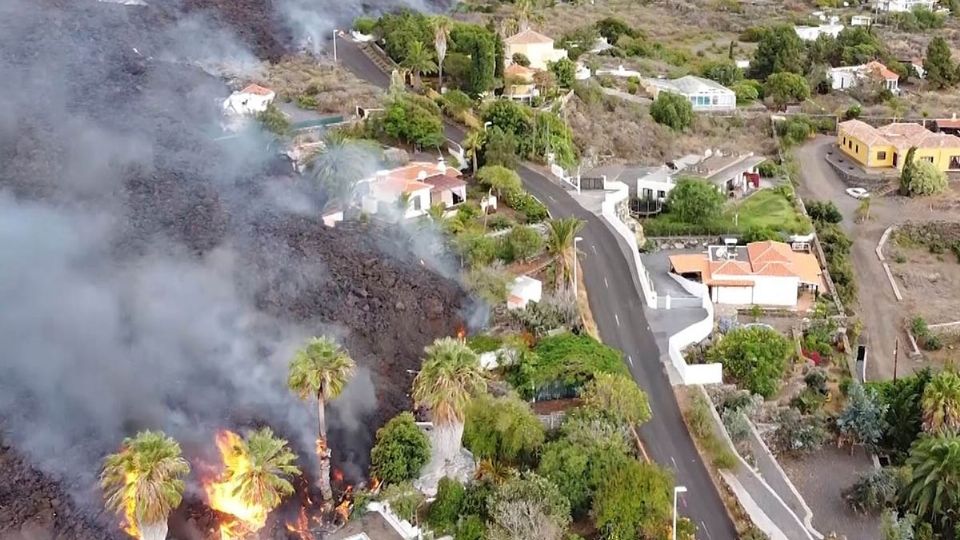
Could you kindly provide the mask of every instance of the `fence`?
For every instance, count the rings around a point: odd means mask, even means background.
[[[579,179],[580,190],[601,190],[605,189],[605,177],[586,177],[580,176]]]

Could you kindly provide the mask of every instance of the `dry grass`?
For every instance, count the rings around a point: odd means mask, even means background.
[[[727,118],[698,115],[693,126],[687,132],[677,133],[653,121],[646,106],[627,102],[618,98],[605,96],[601,103],[589,105],[575,97],[571,100],[567,115],[577,146],[593,165],[615,161],[637,164],[656,165],[685,154],[700,153],[709,148],[735,152],[751,151],[758,155],[774,155],[776,146],[769,132],[769,121],[763,116],[751,119]]]
[[[588,292],[583,279],[584,272],[578,261],[578,295],[576,300],[578,309],[583,323],[584,329],[589,335],[598,341],[601,342],[597,325],[593,317],[589,304]]]
[[[317,112],[330,113],[352,114],[357,106],[374,106],[380,103],[383,95],[382,91],[370,84],[359,79],[350,72],[339,66],[327,63],[318,64],[316,60],[305,56],[286,57],[268,68],[265,83],[277,92],[279,98],[286,101],[292,101],[312,87],[316,90]]]

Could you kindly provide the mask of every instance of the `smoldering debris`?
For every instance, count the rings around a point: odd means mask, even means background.
[[[188,456],[203,456],[217,428],[270,424],[305,455],[313,447],[313,410],[285,389],[286,366],[293,350],[309,336],[329,332],[347,346],[362,369],[330,414],[335,465],[358,477],[365,470],[374,429],[410,403],[406,394],[423,347],[435,337],[454,333],[463,293],[454,282],[423,271],[411,232],[356,224],[326,230],[309,210],[323,203],[324,192],[307,179],[291,177],[262,133],[245,134],[227,145],[214,141],[219,131],[219,104],[229,92],[224,84],[195,65],[247,57],[231,29],[214,26],[215,17],[192,16],[185,33],[169,3],[151,2],[144,6],[57,0],[6,0],[0,4],[0,75],[7,88],[0,106],[0,339],[6,346],[0,362],[0,439],[24,459],[0,452],[0,478],[22,480],[0,487],[0,501],[49,499],[53,480],[69,493],[82,512],[67,509],[68,496],[35,504],[0,505],[0,538],[26,527],[48,527],[49,536],[104,538],[77,533],[90,518],[114,528],[113,516],[102,516],[95,480],[102,457],[139,429],[162,429],[181,441]],[[387,235],[394,250],[386,255],[379,245]],[[50,479],[36,481],[34,468]],[[27,462],[32,469],[9,471]],[[168,48],[172,34],[179,47]]]

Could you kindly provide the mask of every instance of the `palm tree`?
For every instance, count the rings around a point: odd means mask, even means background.
[[[906,462],[908,473],[907,481],[900,494],[901,503],[905,506],[904,510],[915,514],[923,520],[939,525],[940,530],[953,532],[953,528],[960,520],[960,437],[954,435],[944,436],[922,437],[913,444]]]
[[[433,344],[425,348],[425,357],[420,371],[414,380],[412,397],[418,407],[425,407],[430,410],[434,427],[436,447],[435,458],[441,464],[451,461],[460,450],[464,424],[464,411],[472,396],[485,390],[486,386],[478,356],[462,341],[448,337],[436,340]]]
[[[924,390],[921,404],[923,413],[923,427],[926,432],[933,434],[937,434],[945,432],[960,433],[960,375],[952,371],[944,371],[932,378],[926,386]]]
[[[466,155],[472,162],[473,174],[476,175],[478,168],[478,161],[479,155],[486,143],[487,137],[486,129],[473,129],[468,133],[466,138],[463,142],[463,146]]]
[[[574,240],[577,234],[583,226],[585,222],[573,217],[568,218],[554,219],[548,221],[548,233],[546,245],[548,253],[555,257],[557,266],[556,279],[557,289],[561,289],[571,281],[571,265],[576,264],[573,249]]]
[[[437,16],[432,19],[434,34],[434,44],[437,57],[438,75],[438,90],[442,93],[443,83],[442,79],[443,75],[443,65],[447,50],[447,41],[450,30],[450,19],[443,16]]]
[[[409,69],[413,76],[415,86],[419,87],[421,83],[420,75],[432,73],[438,70],[438,65],[434,62],[430,53],[421,41],[415,41],[410,43],[407,53],[400,66]]]
[[[339,396],[354,373],[355,363],[345,350],[328,337],[310,339],[303,348],[296,352],[290,364],[288,383],[289,388],[303,400],[316,397],[318,404],[318,429],[317,450],[320,466],[320,473],[318,483],[325,501],[332,500],[332,489],[330,485],[330,451],[327,439],[327,429],[325,417],[325,404]]]
[[[313,157],[309,164],[309,170],[313,178],[324,190],[329,199],[347,206],[352,198],[358,182],[362,179],[371,176],[376,170],[368,156],[376,153],[378,149],[372,141],[352,139],[348,134],[341,130],[331,130],[323,137],[323,149]]]
[[[430,206],[427,213],[431,220],[438,225],[442,225],[445,221],[446,208],[443,202],[439,202]]]
[[[294,487],[288,478],[301,474],[295,463],[297,457],[290,449],[286,440],[274,436],[270,428],[266,427],[250,433],[231,450],[245,459],[225,460],[228,464],[244,463],[243,467],[236,470],[227,469],[226,473],[236,482],[241,500],[247,505],[263,508],[268,512],[279,506],[283,498],[294,493]]]
[[[529,21],[540,18],[537,10],[539,6],[538,0],[515,0],[514,5],[514,17],[517,27],[519,33],[529,28]]]
[[[142,431],[132,438],[125,439],[119,452],[106,456],[100,478],[100,485],[104,492],[106,508],[119,513],[123,512],[126,522],[126,529],[129,534],[142,540],[165,540],[167,532],[167,517],[181,503],[185,485],[183,478],[190,472],[190,465],[181,455],[181,448],[175,440],[158,431]]]

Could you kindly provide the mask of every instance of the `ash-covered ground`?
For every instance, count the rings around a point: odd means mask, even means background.
[[[211,462],[215,430],[268,424],[292,441],[307,469],[315,422],[311,405],[298,402],[285,388],[286,367],[292,351],[311,335],[332,334],[347,346],[361,370],[330,412],[334,464],[355,480],[363,476],[375,428],[410,403],[407,393],[424,346],[438,336],[451,335],[473,308],[454,280],[454,265],[436,252],[438,237],[428,229],[370,223],[324,228],[315,216],[326,195],[307,178],[294,177],[269,138],[258,132],[220,141],[219,104],[230,91],[215,73],[253,79],[260,59],[279,56],[304,38],[303,30],[290,23],[291,5],[323,14],[323,2],[252,0],[153,0],[147,8],[87,0],[3,0],[0,4],[0,80],[4,81],[0,124],[0,343],[0,540],[121,538],[114,516],[103,514],[95,477],[102,457],[139,429],[162,429],[179,440],[192,463]],[[186,498],[194,505],[199,498],[194,475]]]

